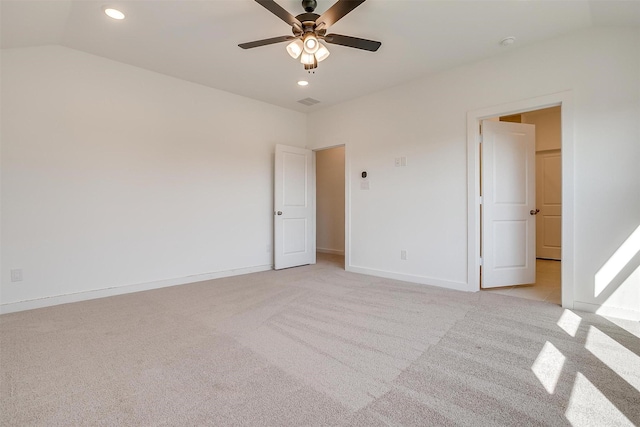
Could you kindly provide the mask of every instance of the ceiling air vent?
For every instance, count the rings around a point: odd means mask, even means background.
[[[298,102],[306,106],[311,106],[319,103],[321,102],[317,100],[312,98],[307,98],[297,101]]]

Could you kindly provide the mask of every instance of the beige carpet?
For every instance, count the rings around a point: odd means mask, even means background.
[[[553,304],[488,293],[465,293],[348,273],[341,269],[342,258],[321,254],[318,265],[253,274],[0,316],[1,426],[48,425],[262,425],[343,425],[366,426],[391,425],[640,425],[640,328],[637,322],[623,322],[583,313],[567,311]]]

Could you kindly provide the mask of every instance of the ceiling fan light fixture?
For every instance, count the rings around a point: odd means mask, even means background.
[[[299,39],[294,40],[294,41],[287,45],[286,49],[288,53],[292,58],[296,59],[302,54],[303,50],[303,42]]]
[[[310,53],[303,52],[301,55],[301,63],[305,65],[312,65],[314,64],[316,60],[313,54],[308,54]]]
[[[309,33],[304,37],[303,42],[303,47],[305,52],[309,54],[315,54],[318,50],[320,46],[320,44],[318,40],[315,35],[316,34],[310,33]]]
[[[330,54],[329,50],[323,44],[319,43],[319,45],[320,45],[318,50],[315,54],[315,59],[316,57],[317,62],[320,62],[327,58]]]

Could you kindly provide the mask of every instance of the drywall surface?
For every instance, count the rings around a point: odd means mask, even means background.
[[[268,268],[272,265],[273,152],[276,143],[305,146],[306,115],[61,47],[45,47],[3,50],[2,57],[2,278],[0,302],[3,306],[18,302],[133,285],[187,281],[217,274]],[[11,269],[22,269],[23,281],[14,283],[10,280]]]
[[[317,250],[330,253],[344,254],[345,216],[345,151],[343,146],[329,149],[316,151],[316,178],[317,236],[316,240]]]
[[[640,30],[636,28],[601,28],[582,32],[514,50],[481,62],[461,67],[310,114],[311,123],[332,123],[320,133],[308,132],[309,144],[313,148],[346,143],[349,149],[350,237],[350,269],[448,287],[474,289],[467,282],[467,190],[466,115],[470,111],[571,90],[574,130],[574,218],[565,218],[575,235],[574,284],[574,305],[579,308],[640,315],[640,244],[630,244],[626,254],[602,283],[603,291],[596,291],[596,276],[640,226],[640,50]],[[370,188],[361,190],[358,175],[360,170],[369,170]],[[395,167],[394,159],[401,156],[407,156],[407,167]],[[399,259],[402,249],[408,250],[407,260]]]
[[[521,114],[522,123],[534,124],[536,127],[536,152],[541,151],[556,150],[561,149],[561,109],[559,106]]]

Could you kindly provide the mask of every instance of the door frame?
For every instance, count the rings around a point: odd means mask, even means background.
[[[494,117],[510,115],[561,105],[561,141],[562,163],[562,252],[561,280],[562,308],[574,309],[574,199],[574,148],[572,91],[561,92],[517,101],[468,111],[467,116],[467,169],[468,215],[467,280],[470,291],[480,291],[480,233],[481,229],[480,212],[480,121]]]
[[[351,210],[351,194],[349,182],[350,172],[350,153],[348,144],[346,142],[336,144],[319,146],[309,149],[313,150],[314,173],[314,179],[316,179],[317,168],[316,165],[316,152],[339,147],[344,147],[344,171],[345,177],[344,181],[345,189],[345,207],[344,218],[345,222],[344,245],[344,268],[347,272],[350,265],[350,243],[351,239],[350,228],[351,218],[350,214]],[[316,210],[317,208],[317,200],[316,202]]]

